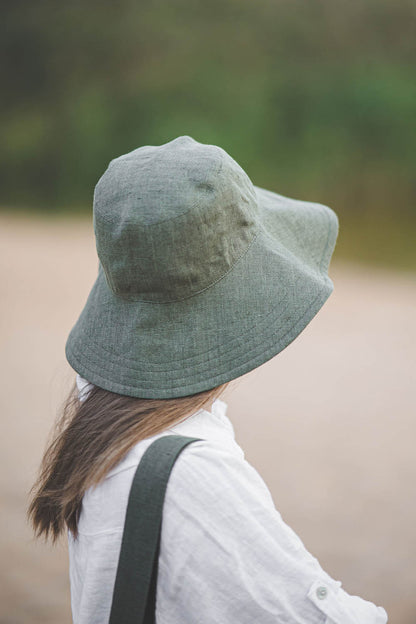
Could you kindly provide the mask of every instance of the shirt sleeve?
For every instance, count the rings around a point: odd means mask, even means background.
[[[167,488],[163,514],[157,593],[156,613],[158,622],[165,624],[187,623],[210,624],[217,622],[232,624],[352,624],[386,624],[387,616],[385,610],[357,596],[350,595],[322,569],[317,559],[306,550],[301,540],[283,520],[275,507],[269,490],[257,471],[244,459],[225,448],[215,446],[213,442],[202,440],[189,445],[181,454],[174,465]]]

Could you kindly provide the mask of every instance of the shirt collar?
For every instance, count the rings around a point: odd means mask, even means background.
[[[204,409],[200,409],[186,418],[182,421],[174,425],[167,430],[172,433],[194,437],[200,437],[204,439],[216,440],[217,441],[235,443],[235,434],[233,426],[227,415],[227,403],[218,398],[213,401],[211,406],[211,410]]]

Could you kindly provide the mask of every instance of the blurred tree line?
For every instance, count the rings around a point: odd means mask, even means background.
[[[202,142],[220,144],[242,165],[254,183],[293,197],[327,203],[337,211],[346,235],[340,238],[341,253],[416,266],[414,238],[415,210],[416,102],[415,0],[164,0],[74,1],[67,3],[52,1],[7,0],[3,3],[1,85],[0,203],[3,209],[19,208],[56,211],[90,211],[94,185],[111,159],[144,144],[159,144],[185,133]]]

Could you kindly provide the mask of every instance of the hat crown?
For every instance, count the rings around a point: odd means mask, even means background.
[[[111,161],[107,169],[96,185],[94,196],[94,226],[98,255],[110,289],[117,295],[129,299],[157,302],[177,301],[200,292],[223,277],[248,248],[257,231],[257,202],[254,187],[246,173],[222,148],[212,145],[201,144],[187,135],[160,146],[144,146]]]

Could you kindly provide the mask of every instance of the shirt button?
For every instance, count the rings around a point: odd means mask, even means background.
[[[317,588],[316,593],[318,599],[321,600],[325,599],[327,597],[328,591],[326,587],[322,586],[321,586]]]

